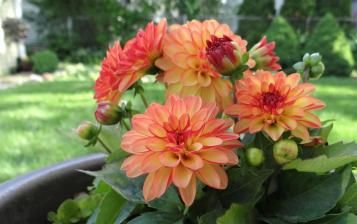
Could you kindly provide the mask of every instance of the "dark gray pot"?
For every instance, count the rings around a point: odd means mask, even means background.
[[[72,197],[77,193],[85,191],[94,179],[87,175],[77,171],[78,169],[85,170],[98,170],[104,164],[105,158],[105,154],[94,154],[63,162],[56,165],[41,169],[19,177],[4,183],[0,185],[0,224],[38,224],[47,223],[47,213],[50,211],[55,211],[61,202],[68,198]]]

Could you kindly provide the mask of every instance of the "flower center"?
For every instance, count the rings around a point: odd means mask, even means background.
[[[274,92],[266,92],[262,94],[262,106],[264,110],[272,113],[276,113],[276,110],[280,107],[281,107],[284,100],[284,97],[280,95],[280,93],[276,91],[272,91]]]

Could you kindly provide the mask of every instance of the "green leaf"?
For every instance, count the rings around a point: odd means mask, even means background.
[[[224,214],[224,210],[222,209],[214,209],[214,210],[207,213],[199,217],[198,224],[216,224],[217,218],[223,215]]]
[[[281,194],[283,194],[283,198],[279,201],[277,201],[275,208],[275,215],[280,218],[288,222],[296,223],[299,222],[306,222],[324,217],[327,212],[334,208],[339,200],[343,196],[351,176],[351,167],[347,166],[344,170],[323,176],[314,175],[310,173],[302,173],[292,172],[284,178],[285,177],[280,178],[282,182],[280,186]]]
[[[310,159],[301,160],[303,159],[297,159],[287,164],[283,167],[283,170],[295,169],[301,172],[306,172],[323,173],[327,172],[350,163],[357,160],[357,156],[351,156],[333,157],[329,158],[325,155],[320,155],[320,156]]]
[[[180,212],[182,211],[184,207],[179,198],[177,192],[172,185],[171,187],[169,187],[163,196],[148,203],[148,206],[154,208],[155,208],[161,211],[175,213]]]
[[[144,213],[141,215],[128,222],[128,224],[168,224],[181,223],[182,218],[181,214],[176,214],[161,212],[146,212],[148,213]]]
[[[351,156],[357,156],[357,144],[353,142],[349,143],[338,142],[325,148],[324,151],[325,154],[329,157],[334,157]]]
[[[325,147],[319,150],[323,154],[319,156],[314,158],[304,160],[300,159],[295,160],[287,164],[283,168],[284,170],[295,169],[302,172],[308,172],[323,173],[343,166],[352,162],[357,161],[357,145],[354,143],[350,143],[344,144],[341,142]]]
[[[259,220],[261,220],[269,224],[288,224],[288,223],[279,219],[275,218],[262,218]]]
[[[247,223],[253,223],[253,219],[252,212],[247,206],[245,206],[238,204],[232,204],[230,208],[225,212],[225,214],[217,219],[217,224],[228,224]]]
[[[123,197],[129,201],[140,203],[144,203],[142,192],[142,188],[144,180],[144,177],[132,178],[128,178],[124,172],[120,169],[121,165],[121,161],[113,163],[107,164],[102,170],[93,172],[94,171],[81,171],[87,174],[94,176],[103,181],[109,185]]]
[[[97,208],[102,198],[102,195],[93,193],[95,194],[90,195],[86,194],[82,194],[79,196],[75,198],[75,200],[77,204],[80,209],[81,213],[81,218],[86,218],[92,215],[93,211]]]
[[[312,222],[312,224],[356,224],[357,222],[357,216],[351,213],[343,213],[339,214],[332,214],[328,215],[323,218]]]
[[[233,168],[228,170],[229,180],[229,185],[226,190],[220,191],[219,193],[221,201],[227,206],[228,206],[232,203],[249,204],[254,205],[258,198],[256,197],[261,196],[260,192],[262,191],[262,185],[273,172],[273,170],[268,169],[264,170],[264,169],[260,170],[250,169],[245,172],[240,168]]]
[[[333,128],[333,123],[330,123],[330,124],[321,128],[320,131],[319,135],[321,136],[323,140],[327,142],[329,136]]]
[[[125,220],[130,216],[137,206],[138,205],[132,202],[128,201],[122,206],[122,207],[119,214],[116,219],[114,223],[117,224],[122,224],[124,220]]]
[[[72,223],[76,221],[79,221],[81,217],[81,211],[78,205],[75,200],[71,199],[67,199],[61,204],[57,211],[57,220],[62,222],[65,223]]]
[[[346,192],[342,198],[339,203],[341,207],[347,206],[351,208],[352,212],[356,213],[357,211],[357,183],[355,183],[349,187]]]
[[[106,196],[105,196],[100,204],[98,213],[97,218],[95,223],[98,224],[113,224],[116,219],[119,213],[122,206],[125,202],[125,198],[124,200],[116,191],[112,190],[112,191],[108,192]]]

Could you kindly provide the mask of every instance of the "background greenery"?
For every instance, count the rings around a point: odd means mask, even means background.
[[[50,82],[26,84],[18,87],[0,91],[0,134],[1,138],[0,145],[0,182],[20,174],[70,158],[88,153],[87,149],[83,147],[83,143],[74,137],[74,128],[83,120],[93,120],[93,112],[95,108],[95,103],[92,99],[92,93],[93,80],[89,79],[80,81],[77,76],[74,78],[64,78]],[[318,112],[322,119],[336,119],[335,127],[331,136],[332,143],[341,140],[347,141],[357,140],[355,132],[357,128],[357,107],[355,101],[357,94],[356,90],[357,80],[353,79],[324,78],[316,82],[317,88],[316,95],[327,103],[326,109]],[[159,84],[151,84],[145,84],[146,94],[150,100],[156,100],[163,101],[161,91],[164,87]],[[143,107],[139,98],[134,99],[134,108]],[[123,99],[132,99],[132,92],[128,92]]]

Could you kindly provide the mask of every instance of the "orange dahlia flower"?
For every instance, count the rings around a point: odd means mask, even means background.
[[[299,84],[300,79],[300,75],[296,73],[286,76],[284,72],[279,72],[274,75],[270,72],[259,70],[254,75],[251,73],[246,73],[242,79],[236,82],[236,92],[237,104],[232,105],[225,110],[226,114],[240,118],[235,127],[235,132],[239,133],[246,132],[254,133],[263,131],[276,141],[280,138],[283,132],[289,130],[291,134],[306,141],[310,139],[308,128],[319,128],[321,125],[319,118],[311,112],[314,110],[320,109],[325,106],[323,102],[309,95],[315,90],[314,85],[307,83]]]
[[[169,31],[164,40],[163,57],[157,60],[155,64],[164,71],[163,81],[168,85],[167,91],[168,95],[174,94],[179,96],[196,95],[201,96],[204,102],[216,102],[223,109],[232,102],[230,95],[232,90],[232,86],[230,82],[221,78],[221,74],[217,72],[213,65],[209,62],[207,52],[207,41],[212,41],[216,38],[223,38],[224,36],[235,42],[236,50],[243,54],[246,50],[246,41],[235,35],[226,24],[221,24],[214,20],[208,20],[201,22],[194,20],[184,25],[175,25],[170,27]]]
[[[119,73],[120,65],[119,63],[121,60],[125,60],[126,57],[121,47],[119,42],[116,42],[107,52],[106,56],[102,62],[100,74],[95,83],[94,89],[95,93],[94,98],[99,102],[105,101],[109,101],[113,103],[117,103],[122,93],[130,87],[137,79],[137,75],[134,73]]]
[[[132,70],[136,73],[146,73],[149,69],[153,68],[155,60],[162,56],[163,52],[163,40],[165,36],[167,30],[167,26],[166,19],[162,19],[156,26],[152,21],[146,26],[144,30],[139,30],[135,38],[128,41],[125,46],[124,51],[127,56],[127,59],[120,62],[121,70],[124,72],[128,70]]]
[[[148,174],[144,183],[143,190],[144,200],[149,201],[162,196],[168,187],[173,183],[178,189],[181,197],[184,203],[188,206],[192,204],[194,200],[196,192],[196,177],[202,182],[213,188],[220,189],[226,188],[228,180],[224,169],[221,165],[230,164],[237,164],[238,160],[237,156],[233,150],[239,146],[238,135],[227,130],[233,124],[231,120],[215,119],[219,109],[213,104],[203,105],[201,98],[196,96],[189,96],[184,98],[180,98],[176,96],[170,96],[164,105],[160,105],[155,103],[151,104],[144,114],[135,115],[132,120],[133,129],[126,133],[123,137],[121,144],[121,148],[127,152],[133,154],[124,161],[121,168],[125,171],[128,177],[136,177],[146,173]]]
[[[102,63],[100,75],[96,82],[94,89],[95,91],[95,98],[97,102],[106,101],[116,104],[120,98],[121,94],[131,87],[131,86],[151,69],[154,65],[155,60],[162,55],[162,51],[163,39],[166,33],[166,20],[162,20],[156,25],[152,22],[148,24],[144,30],[140,30],[135,37],[126,43],[126,44],[123,50],[118,42],[116,42],[113,47],[109,49],[105,58]]]

